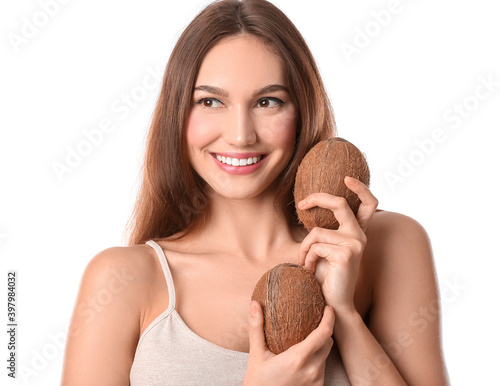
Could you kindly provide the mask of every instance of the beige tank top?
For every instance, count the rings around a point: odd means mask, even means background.
[[[161,247],[155,241],[148,241],[147,244],[155,250],[160,261],[169,291],[169,307],[151,323],[142,334],[138,343],[130,375],[130,385],[134,386],[187,385],[213,385],[230,386],[241,385],[245,374],[248,358],[248,353],[230,350],[216,345],[194,333],[185,323],[175,308],[176,299],[174,285],[165,254]],[[337,349],[335,345],[327,361],[325,380],[325,385],[334,385],[339,386],[350,385]]]

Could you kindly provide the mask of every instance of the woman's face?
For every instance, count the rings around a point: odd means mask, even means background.
[[[223,40],[211,49],[203,60],[193,91],[193,102],[188,118],[186,131],[187,147],[190,164],[212,189],[215,193],[225,197],[237,199],[255,197],[267,189],[284,169],[291,157],[294,150],[298,112],[291,98],[285,79],[282,60],[254,36],[244,35]]]

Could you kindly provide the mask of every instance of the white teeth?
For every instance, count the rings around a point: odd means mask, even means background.
[[[233,166],[245,166],[257,163],[259,161],[263,158],[262,156],[256,157],[252,157],[240,159],[236,158],[227,157],[216,154],[216,159],[225,164]]]

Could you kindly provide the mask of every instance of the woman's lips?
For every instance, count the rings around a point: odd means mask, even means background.
[[[251,173],[258,169],[261,165],[261,161],[267,156],[261,153],[211,153],[217,165],[223,170],[231,174],[238,175],[242,175]]]

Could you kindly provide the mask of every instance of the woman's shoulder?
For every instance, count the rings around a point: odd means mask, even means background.
[[[144,323],[148,322],[159,306],[162,310],[168,306],[168,290],[161,265],[156,251],[148,245],[141,244],[130,246],[108,248],[96,254],[89,262],[86,267],[81,280],[79,302],[85,304],[96,301],[102,304],[103,308],[108,308],[110,313],[122,313],[122,318],[129,317],[131,322],[137,325],[137,318],[140,318],[140,332],[144,331]],[[156,304],[156,308],[151,306]]]
[[[86,275],[94,276],[98,279],[100,278],[107,279],[118,276],[129,277],[133,277],[137,280],[146,279],[156,268],[156,261],[157,259],[155,251],[149,246],[144,244],[129,246],[117,246],[108,248],[96,254],[89,262],[85,270]]]
[[[150,287],[157,277],[153,249],[146,245],[139,245],[127,247],[112,247],[97,253],[88,263],[82,276],[68,335],[65,363],[63,375],[63,380],[88,378],[87,369],[92,368],[94,377],[120,377],[125,381],[128,377],[136,348],[142,329],[143,321],[147,315],[147,306],[150,302]],[[110,368],[114,368],[114,374],[109,373]]]
[[[149,288],[160,276],[162,271],[155,251],[148,245],[142,244],[133,246],[111,247],[106,249],[98,253],[90,260],[85,269],[82,278],[80,286],[83,293],[87,292],[91,293],[95,296],[107,294],[112,301],[116,302],[123,302],[132,307],[136,307],[139,313],[145,298],[150,293]]]
[[[431,243],[427,233],[423,226],[413,218],[399,213],[387,211],[377,211],[372,218],[366,231],[367,243],[364,256],[367,268],[375,281],[394,280],[396,276],[404,281],[420,275],[430,278],[434,276],[434,264]]]
[[[425,229],[418,221],[413,218],[400,213],[381,210],[375,213],[366,229],[367,243],[365,251],[366,262],[374,274],[380,271],[385,271],[393,269],[397,271],[403,270],[411,266],[415,268],[418,266],[423,269],[427,270],[432,269],[433,261],[431,242]]]
[[[427,233],[423,226],[415,219],[406,215],[400,213],[382,210],[377,210],[370,221],[366,233],[369,240],[387,243],[392,245],[402,243],[419,243],[428,239]]]

